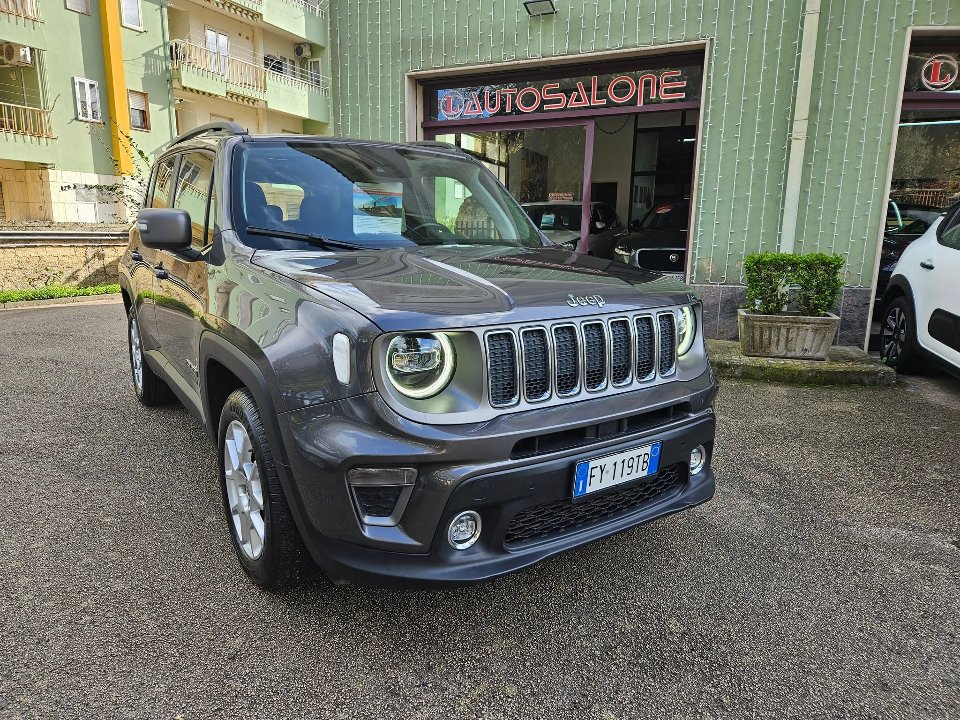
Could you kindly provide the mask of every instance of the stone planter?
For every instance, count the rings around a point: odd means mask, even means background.
[[[738,313],[739,332],[741,349],[744,355],[761,357],[827,360],[827,350],[831,347],[839,325],[839,316],[829,313],[819,317],[794,315],[764,315],[756,314],[740,309]]]

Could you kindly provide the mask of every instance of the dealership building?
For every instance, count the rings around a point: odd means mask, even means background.
[[[723,6],[675,0],[576,3],[565,0],[479,0],[443,3],[411,0],[362,3],[331,0],[330,9],[335,134],[387,140],[437,140],[454,143],[486,164],[528,208],[551,203],[558,211],[531,217],[556,224],[560,217],[587,242],[587,235],[617,223],[659,233],[664,242],[642,256],[641,264],[681,272],[703,297],[707,335],[736,338],[736,309],[744,302],[743,257],[757,251],[842,253],[846,260],[839,343],[862,346],[868,341],[883,238],[960,199],[960,6],[952,0],[880,0],[867,6],[835,0],[806,0],[793,3],[731,0]],[[468,198],[452,189],[443,212],[454,222],[467,221]]]

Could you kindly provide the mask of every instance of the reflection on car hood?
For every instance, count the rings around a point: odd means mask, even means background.
[[[332,253],[294,251],[256,252],[253,263],[289,277],[358,311],[387,331],[487,325],[532,321],[665,306],[680,303],[693,294],[689,287],[674,278],[557,248],[530,249],[499,246],[442,246]],[[571,297],[600,296],[604,304],[602,311],[595,305],[578,305]]]
[[[632,250],[639,249],[664,248],[682,250],[686,250],[686,231],[673,229],[641,229],[639,230],[631,230],[628,236],[620,241],[619,245],[626,247]]]

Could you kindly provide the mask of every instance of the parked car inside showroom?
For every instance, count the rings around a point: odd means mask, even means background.
[[[960,377],[960,294],[958,282],[960,275],[960,202],[936,219],[927,231],[905,249],[897,262],[884,295],[881,325],[881,353],[883,361],[900,372],[915,371],[932,362]]]
[[[528,203],[522,206],[533,222],[544,235],[553,242],[571,250],[576,248],[581,235],[583,204],[559,201],[552,202]],[[589,255],[612,260],[614,247],[628,235],[628,231],[613,208],[605,203],[596,202],[591,204],[591,215],[588,239]]]
[[[629,265],[659,272],[681,275],[685,273],[689,214],[689,201],[684,200],[679,202],[660,203],[651,208],[643,218],[631,227],[631,232],[620,240],[615,249],[617,258]]]
[[[334,580],[385,584],[474,583],[524,568],[556,554],[707,501],[714,495],[715,380],[705,351],[699,298],[674,278],[556,247],[545,239],[489,169],[452,146],[438,143],[397,144],[306,136],[251,136],[234,123],[214,123],[179,136],[154,164],[147,193],[119,266],[133,388],[139,401],[150,407],[177,398],[198,418],[217,447],[224,518],[240,564],[257,586],[281,588],[318,565]],[[472,197],[472,237],[457,233],[449,208]]]

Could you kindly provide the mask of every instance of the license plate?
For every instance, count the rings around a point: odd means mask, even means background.
[[[661,442],[656,442],[651,444],[598,458],[577,462],[573,487],[574,499],[657,473],[659,469]]]

